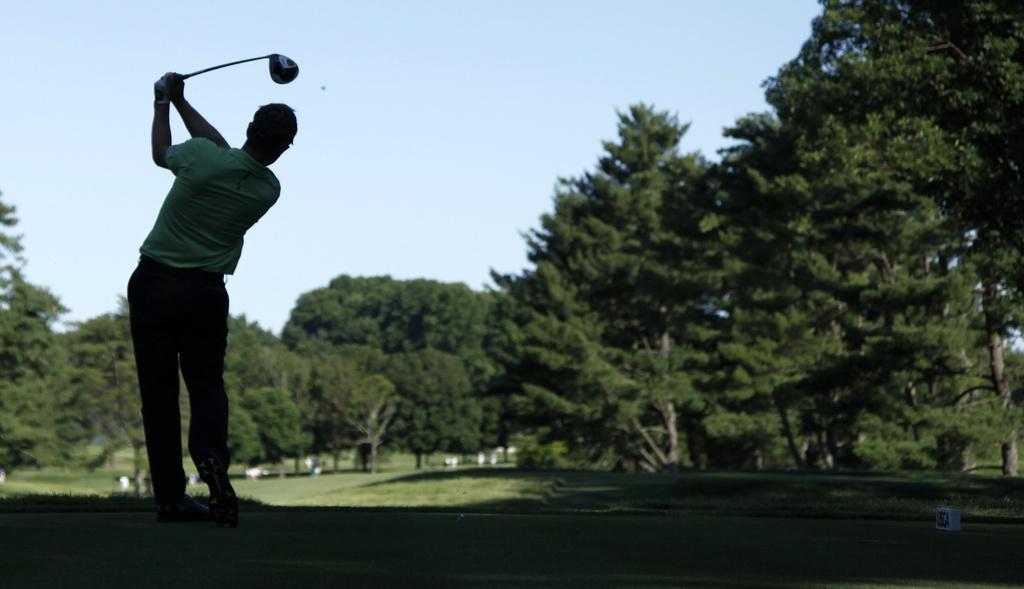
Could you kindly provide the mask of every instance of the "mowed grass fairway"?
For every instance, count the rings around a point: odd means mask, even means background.
[[[952,475],[852,475],[704,473],[645,475],[575,472],[532,472],[509,469],[467,469],[418,473],[402,470],[373,475],[350,473],[238,482],[239,493],[248,497],[239,529],[221,530],[208,523],[155,525],[147,501],[63,495],[48,496],[11,494],[0,500],[0,587],[104,587],[144,583],[151,586],[312,587],[665,587],[739,588],[744,587],[1018,587],[1024,585],[1023,484],[999,478]],[[935,531],[932,517],[937,504],[964,509],[964,531],[955,534]],[[73,485],[55,473],[42,473],[63,489]]]

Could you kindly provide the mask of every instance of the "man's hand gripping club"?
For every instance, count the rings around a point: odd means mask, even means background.
[[[184,97],[184,79],[181,74],[171,72],[166,74],[154,83],[154,118],[152,130],[152,159],[157,166],[167,168],[166,153],[172,142],[169,120],[169,105],[173,103],[190,134],[193,138],[202,137],[208,139],[220,147],[226,149],[230,147],[222,135],[195,110]]]

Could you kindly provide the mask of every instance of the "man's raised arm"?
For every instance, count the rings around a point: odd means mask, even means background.
[[[184,80],[181,75],[175,73],[167,76],[166,81],[170,102],[173,103],[191,136],[195,138],[202,137],[208,139],[220,147],[226,149],[230,147],[222,135],[193,108],[184,97]]]
[[[154,106],[154,115],[151,132],[152,159],[157,166],[167,168],[166,157],[167,150],[171,144],[171,132],[169,124],[169,98],[166,85],[166,75],[154,84],[155,101]]]

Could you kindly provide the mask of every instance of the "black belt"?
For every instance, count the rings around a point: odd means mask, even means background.
[[[205,271],[197,268],[179,268],[166,265],[142,254],[139,261],[139,268],[149,271],[160,273],[164,275],[177,277],[190,280],[199,281],[206,283],[224,285],[224,274]]]

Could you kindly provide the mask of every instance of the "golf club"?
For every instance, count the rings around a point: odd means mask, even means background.
[[[286,84],[294,80],[297,76],[299,72],[298,65],[292,60],[286,56],[274,53],[269,55],[240,60],[211,67],[187,74],[182,76],[183,80],[203,73],[222,68],[252,61],[263,59],[269,59],[269,67],[270,75],[274,82],[281,84]]]

